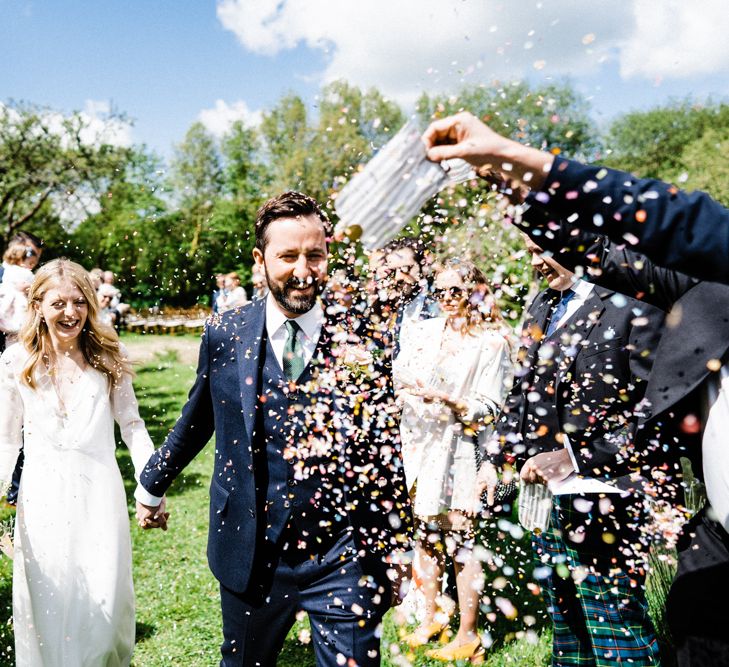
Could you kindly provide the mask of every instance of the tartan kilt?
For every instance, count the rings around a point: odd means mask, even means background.
[[[533,536],[532,543],[537,565],[535,573],[553,622],[553,649],[552,664],[560,667],[588,665],[598,667],[621,665],[660,665],[659,647],[645,597],[645,573],[642,567],[642,557],[636,522],[639,514],[631,508],[630,503],[616,494],[581,494],[554,497],[550,528],[544,533]]]

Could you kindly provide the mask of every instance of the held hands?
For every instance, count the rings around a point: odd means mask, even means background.
[[[555,451],[541,453],[529,458],[521,469],[520,474],[521,479],[528,483],[537,483],[547,485],[550,481],[557,482],[561,482],[574,472],[574,468],[568,452],[566,448],[562,448]]]
[[[170,513],[165,511],[167,498],[163,497],[158,507],[145,505],[137,501],[136,504],[136,516],[139,526],[143,529],[161,528],[163,530],[167,531],[167,523]]]

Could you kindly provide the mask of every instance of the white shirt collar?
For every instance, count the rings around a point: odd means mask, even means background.
[[[308,339],[313,340],[317,340],[324,321],[324,312],[318,299],[315,304],[310,310],[294,319]],[[283,326],[288,319],[280,309],[276,303],[273,296],[270,292],[266,297],[266,327],[269,337],[274,336]]]
[[[570,288],[575,292],[576,296],[582,300],[586,299],[587,297],[594,288],[594,284],[586,281],[583,279],[577,279]]]

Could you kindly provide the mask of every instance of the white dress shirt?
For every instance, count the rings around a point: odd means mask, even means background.
[[[296,335],[301,344],[304,361],[304,366],[308,365],[313,355],[320,336],[324,320],[324,312],[318,300],[311,310],[293,319],[301,329]],[[275,356],[281,368],[283,368],[283,357],[284,349],[288,335],[285,325],[289,318],[281,311],[273,296],[269,293],[266,298],[266,330]]]
[[[707,381],[703,408],[705,425],[702,441],[703,475],[708,499],[713,518],[729,532],[729,457],[727,450],[726,434],[729,433],[729,368],[722,366],[719,373],[710,377]]]
[[[574,291],[575,295],[568,301],[565,312],[556,324],[556,329],[561,328],[575,313],[584,303],[594,288],[594,284],[581,279],[577,279],[570,288]]]

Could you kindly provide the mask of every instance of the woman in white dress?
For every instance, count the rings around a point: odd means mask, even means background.
[[[450,661],[473,657],[481,651],[476,622],[483,578],[481,564],[473,555],[474,538],[473,517],[478,509],[476,494],[477,448],[484,447],[493,420],[506,393],[510,364],[510,351],[504,328],[482,272],[470,262],[452,260],[438,270],[435,281],[435,293],[444,316],[416,322],[400,342],[401,350],[392,370],[403,401],[401,432],[406,477],[414,502],[414,512],[420,525],[417,549],[422,593],[425,600],[424,618],[414,632],[404,638],[412,646],[427,644],[448,626],[448,617],[437,613],[437,600],[444,574],[446,553],[454,559],[460,623],[458,632],[447,646],[428,652],[429,657]]]
[[[66,260],[53,260],[39,270],[29,291],[29,311],[18,342],[6,350],[0,361],[0,494],[8,487],[19,449],[24,441],[25,461],[17,507],[13,583],[13,617],[18,667],[112,667],[129,665],[136,637],[129,518],[124,487],[115,456],[114,420],[119,424],[123,440],[130,449],[137,476],[154,449],[139,413],[132,385],[132,372],[114,330],[99,324],[96,298],[88,273],[79,265]],[[156,526],[167,523],[162,507]]]

